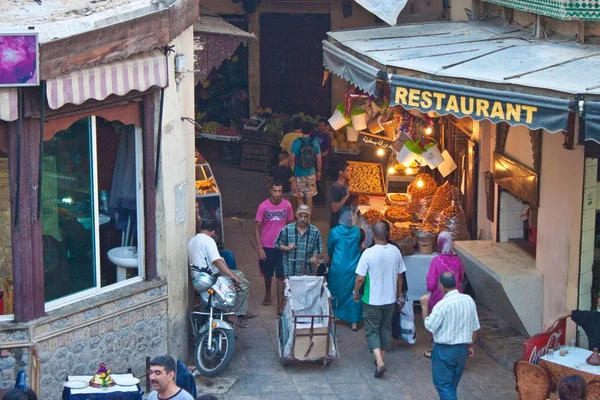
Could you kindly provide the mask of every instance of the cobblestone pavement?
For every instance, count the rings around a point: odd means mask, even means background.
[[[223,206],[225,213],[226,244],[236,255],[239,270],[243,270],[252,284],[249,309],[260,315],[251,321],[249,329],[235,329],[238,337],[233,361],[222,376],[237,378],[235,385],[224,395],[217,396],[220,400],[283,399],[287,400],[300,399],[322,400],[329,399],[437,399],[437,394],[431,382],[431,361],[422,355],[430,346],[429,336],[424,330],[417,312],[418,336],[417,342],[413,347],[397,341],[387,357],[388,371],[382,379],[373,378],[374,368],[372,358],[368,351],[363,329],[353,333],[346,325],[338,325],[337,333],[339,344],[340,359],[334,360],[327,368],[319,363],[293,363],[285,367],[280,365],[277,352],[275,325],[275,306],[265,307],[261,305],[264,292],[264,285],[257,266],[256,253],[253,247],[253,214],[260,201],[264,200],[266,191],[262,189],[263,174],[214,165],[213,169],[223,195]],[[459,399],[505,399],[516,398],[515,385],[512,373],[499,365],[477,346],[475,358],[468,361],[459,388]],[[316,224],[326,237],[327,231],[327,209],[317,209]]]

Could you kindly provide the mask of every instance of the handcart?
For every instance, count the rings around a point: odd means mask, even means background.
[[[278,350],[281,364],[285,366],[291,361],[320,361],[326,366],[335,358],[339,358],[332,303],[331,294],[323,277],[313,276],[292,276],[286,281],[285,290],[285,307],[281,317],[276,319],[276,323]]]

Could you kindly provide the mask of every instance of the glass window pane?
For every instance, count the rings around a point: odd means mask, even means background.
[[[79,292],[96,286],[94,194],[93,184],[92,135],[92,117],[79,120],[67,129],[57,133],[43,144],[42,183],[42,233],[45,282],[45,300],[49,301]]]
[[[137,154],[136,149],[136,129],[134,125],[125,125],[117,121],[108,121],[97,117],[96,135],[97,151],[97,169],[99,200],[99,231],[101,274],[101,285],[106,286],[127,279],[139,276],[138,232],[137,205],[137,198],[139,193],[137,184],[138,172],[136,161]]]
[[[0,294],[0,315],[13,314],[12,279],[12,258],[11,231],[10,198],[9,193],[8,148],[0,148]]]

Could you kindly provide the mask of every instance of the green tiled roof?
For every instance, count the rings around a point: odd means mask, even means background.
[[[600,0],[483,0],[485,1],[512,8],[519,10],[547,16],[564,20],[573,20],[600,21]]]

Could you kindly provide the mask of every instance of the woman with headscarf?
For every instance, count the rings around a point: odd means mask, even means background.
[[[453,250],[453,240],[451,232],[441,232],[438,236],[437,241],[439,254],[431,261],[426,280],[428,293],[422,296],[420,300],[421,304],[423,321],[428,316],[433,308],[444,296],[438,283],[440,275],[446,272],[452,272],[455,277],[457,290],[462,293],[462,284],[465,275],[463,263]],[[431,351],[427,351],[424,356],[431,358]]]
[[[328,286],[333,297],[337,298],[337,307],[335,307],[335,317],[340,320],[350,323],[353,331],[358,331],[358,325],[362,320],[362,303],[353,301],[353,293],[356,275],[355,272],[361,253],[361,233],[358,227],[352,225],[351,211],[347,210],[342,212],[339,218],[339,225],[332,229],[329,235],[327,244],[328,254],[331,260],[331,265],[328,275]]]

